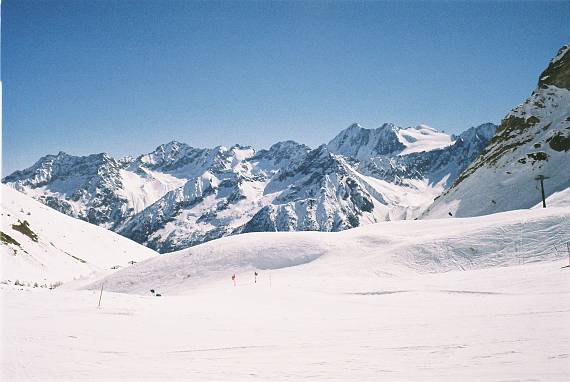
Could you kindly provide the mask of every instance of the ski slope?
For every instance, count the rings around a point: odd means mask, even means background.
[[[1,276],[2,282],[37,283],[41,284],[68,281],[76,278],[92,276],[100,272],[109,272],[111,267],[127,267],[130,261],[140,261],[156,255],[153,251],[119,235],[105,229],[68,216],[58,212],[7,186],[1,185],[0,191],[1,201],[1,230],[4,238],[0,244]],[[25,229],[26,224],[29,230]]]
[[[312,380],[319,381],[491,381],[508,380],[565,381],[570,380],[570,268],[561,244],[570,241],[570,211],[565,207],[514,211],[476,218],[386,222],[341,232],[254,233],[222,238],[187,250],[154,257],[102,278],[71,282],[52,291],[41,289],[17,290],[0,285],[2,315],[0,379],[4,381],[76,380],[81,381],[154,381],[173,380],[196,381]],[[101,282],[105,290],[98,308]],[[235,287],[230,279],[233,273],[238,277]],[[153,296],[148,290],[153,289],[162,297]]]
[[[334,233],[324,232],[253,233],[223,238],[184,250],[151,259],[115,273],[91,285],[94,289],[103,281],[109,291],[145,294],[150,288],[159,289],[170,294],[181,294],[199,285],[226,279],[233,273],[248,274],[256,270],[280,270],[287,274],[288,283],[292,285],[305,285],[308,278],[315,279],[319,289],[323,289],[318,280],[326,279],[343,280],[326,287],[336,285],[345,290],[351,290],[352,278],[375,283],[379,277],[397,277],[411,273],[443,272],[515,265],[524,263],[553,260],[557,258],[552,247],[570,241],[570,210],[564,207],[514,211],[474,218],[467,218],[458,220],[406,221],[385,222]]]

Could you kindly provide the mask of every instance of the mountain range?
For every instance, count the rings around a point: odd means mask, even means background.
[[[486,124],[472,128],[457,136],[451,136],[424,125],[406,129],[387,123],[374,130],[353,124],[341,132],[327,144],[313,149],[292,141],[279,142],[264,150],[237,145],[231,147],[197,148],[175,141],[158,146],[153,152],[138,156],[116,159],[104,153],[85,156],[73,156],[62,152],[43,157],[30,168],[16,172],[4,178],[4,183],[63,213],[109,229],[161,252],[173,251],[221,237],[243,232],[316,230],[323,231],[338,231],[380,221],[416,218],[481,152],[495,132],[496,125]]]
[[[151,153],[117,159],[104,153],[85,156],[75,156],[64,153],[42,157],[31,167],[6,176],[2,182],[63,213],[109,229],[162,253],[182,249],[211,240],[240,233],[271,231],[338,231],[382,221],[425,218],[472,216],[535,206],[540,200],[540,192],[534,189],[537,175],[545,175],[546,195],[570,188],[570,61],[569,46],[564,46],[540,76],[538,86],[529,98],[506,115],[499,126],[489,123],[468,129],[459,135],[449,135],[425,125],[403,128],[388,122],[372,130],[353,123],[326,144],[314,148],[292,141],[278,142],[267,149],[257,150],[247,146],[196,148],[184,143],[173,141],[159,146]]]

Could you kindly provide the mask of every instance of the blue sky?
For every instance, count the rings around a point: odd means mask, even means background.
[[[75,155],[104,152],[117,156],[149,152],[158,145],[176,139],[200,148],[239,143],[264,148],[280,140],[292,139],[314,147],[329,140],[353,121],[372,128],[389,121],[406,127],[423,123],[448,132],[457,132],[486,121],[498,122],[507,112],[531,93],[540,73],[562,45],[569,42],[570,2],[468,2],[237,2],[143,1],[3,1],[2,6],[3,174],[32,165],[42,155],[64,151]]]

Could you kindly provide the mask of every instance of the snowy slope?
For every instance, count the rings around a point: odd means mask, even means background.
[[[554,207],[565,207],[570,208],[570,187],[561,191],[555,192],[550,195],[546,198],[546,202],[547,208]],[[543,204],[542,201],[532,208],[543,208]]]
[[[7,280],[43,284],[47,282],[67,281],[77,277],[90,276],[97,272],[106,271],[117,265],[123,267],[128,266],[130,261],[139,261],[154,256],[155,252],[117,234],[100,227],[66,216],[4,185],[1,185],[1,224],[2,240],[0,244],[1,268],[1,280]]]
[[[564,46],[541,75],[537,87],[529,98],[506,115],[496,133],[480,156],[458,177],[453,186],[437,199],[424,216],[428,218],[474,216],[522,208],[530,208],[541,201],[540,186],[535,178],[540,175],[548,177],[544,183],[546,196],[570,188],[570,79],[570,46]]]
[[[0,377],[4,381],[97,381],[102,380],[131,381],[379,381],[528,381],[567,382],[570,378],[569,352],[570,290],[568,270],[560,269],[563,260],[477,270],[422,274],[393,278],[377,277],[374,283],[359,277],[358,270],[346,270],[352,277],[346,280],[333,277],[317,279],[295,277],[295,268],[281,271],[261,271],[255,285],[252,273],[238,274],[238,287],[233,287],[228,276],[216,283],[194,288],[185,295],[137,296],[103,292],[101,309],[97,308],[99,291],[42,291],[24,292],[0,290],[3,312],[3,329],[0,333],[3,355],[0,359]],[[331,285],[339,291],[331,293]]]
[[[429,151],[446,147],[453,144],[452,137],[447,134],[438,131],[426,125],[418,125],[417,127],[413,128],[402,129],[398,131],[399,140],[404,144],[405,148],[399,155],[405,155],[413,153]]]
[[[151,287],[169,293],[183,293],[203,283],[226,279],[233,273],[251,273],[254,269],[271,270],[292,267],[287,272],[288,284],[303,283],[308,279],[323,280],[337,280],[344,289],[352,283],[346,281],[357,276],[361,285],[364,281],[377,282],[378,277],[400,277],[411,273],[440,272],[518,265],[524,263],[559,259],[561,255],[554,251],[553,247],[570,241],[570,211],[564,207],[510,212],[475,218],[462,219],[460,223],[452,220],[410,221],[386,222],[336,233],[305,232],[283,233],[253,233],[223,238],[188,249],[151,259],[120,271],[104,279],[106,288],[111,291],[146,294]],[[96,289],[99,281],[91,285]]]

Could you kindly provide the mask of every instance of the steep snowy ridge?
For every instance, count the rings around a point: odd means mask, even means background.
[[[37,283],[41,285],[47,283],[68,281],[78,277],[88,277],[103,272],[109,272],[111,267],[127,267],[131,261],[139,261],[156,255],[157,253],[115,233],[88,223],[62,214],[2,184],[0,189],[1,203],[1,240],[0,244],[1,278],[3,282]]]
[[[567,189],[570,185],[570,80],[570,47],[565,45],[542,74],[537,87],[529,98],[506,115],[496,133],[480,156],[458,177],[453,186],[437,199],[425,214],[427,218],[451,216],[474,216],[522,208],[529,208],[540,202],[541,196],[536,177],[541,176],[548,177],[544,182],[546,196]]]

